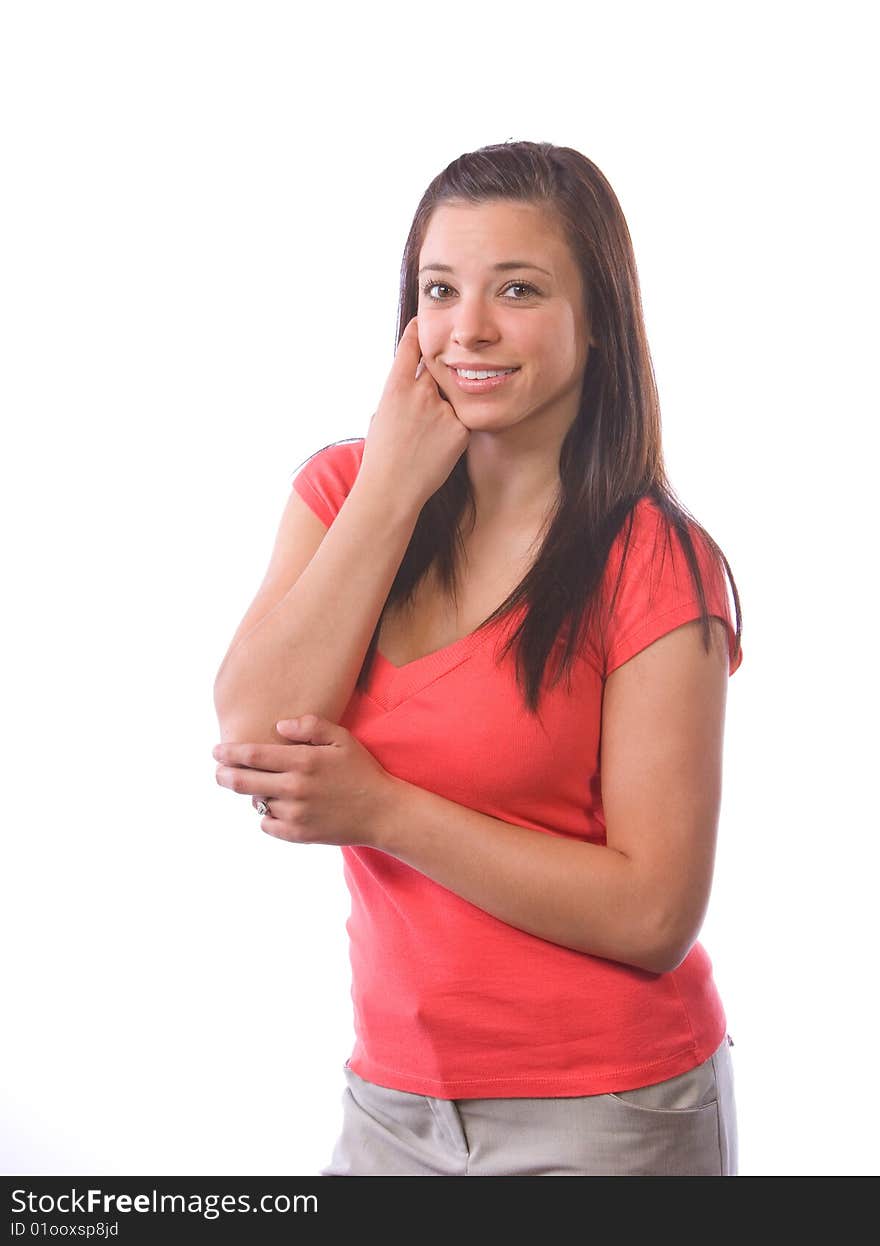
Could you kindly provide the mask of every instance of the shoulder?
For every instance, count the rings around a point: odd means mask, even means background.
[[[335,476],[341,479],[356,476],[363,457],[365,438],[356,438],[329,444],[311,454],[297,470],[296,475],[297,479],[304,474],[308,476],[319,474]]]
[[[742,660],[741,650],[734,660],[736,634],[728,597],[724,563],[706,530],[684,514],[669,511],[653,497],[643,496],[630,508],[612,544],[606,567],[603,668],[606,675],[664,634],[702,616],[704,600],[707,614],[724,620],[730,639],[731,674]]]
[[[666,509],[665,505],[650,495],[643,495],[633,504],[621,528],[618,539],[623,536],[631,524],[632,540],[637,546],[644,547],[650,543],[651,548],[659,541],[668,541],[683,523],[693,538],[699,530],[698,525],[687,519],[683,520],[674,512]]]
[[[646,590],[650,589],[652,567],[655,573],[659,564],[658,559],[665,557],[665,546],[669,545],[673,525],[657,501],[649,496],[642,496],[633,503],[623,517],[609,548],[603,578],[604,587],[609,596],[620,590],[624,581]]]
[[[328,526],[338,512],[351,489],[359,471],[364,452],[365,438],[359,438],[330,444],[315,452],[298,469],[291,485],[320,519]]]
[[[687,591],[687,586],[692,583],[690,567],[692,553],[701,577],[707,576],[714,581],[720,577],[722,564],[709,535],[701,525],[686,515],[670,510],[651,496],[643,496],[636,501],[625,518],[612,545],[607,566],[618,571],[625,558],[627,576],[636,576],[640,588],[649,594],[662,585],[667,590],[681,586]],[[633,567],[628,565],[632,557]]]

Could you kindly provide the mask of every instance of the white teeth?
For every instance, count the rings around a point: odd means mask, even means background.
[[[455,369],[458,375],[466,379],[485,379],[508,374],[516,370],[514,368],[495,371],[482,371]]]

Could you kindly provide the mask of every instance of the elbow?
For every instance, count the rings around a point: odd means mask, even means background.
[[[672,972],[680,966],[689,954],[696,940],[696,934],[690,931],[683,933],[680,913],[674,919],[654,924],[645,941],[641,966],[650,972],[658,974]]]
[[[214,707],[221,734],[221,741],[226,742],[240,742],[236,737],[236,717],[233,706],[224,688],[219,675],[214,684],[213,694]]]
[[[224,677],[222,668],[215,678],[213,689],[213,700],[215,711],[221,730],[225,732],[236,716],[236,708],[231,689],[228,682]]]
[[[220,743],[291,743],[276,731],[275,723],[282,715],[278,715],[275,721],[269,722],[256,706],[249,706],[231,702],[220,695],[215,684],[214,697],[214,705],[220,731]]]
[[[657,975],[670,972],[678,967],[684,957],[678,956],[670,949],[664,945],[651,942],[644,948],[639,956],[637,967],[649,973]]]
[[[668,973],[674,971],[683,963],[690,951],[693,943],[684,948],[680,945],[671,945],[662,944],[653,949],[653,954],[650,959],[649,971],[658,974]]]
[[[219,742],[225,744],[290,744],[291,740],[277,732],[274,725],[268,726],[264,723],[253,723],[245,719],[220,720],[220,737]]]
[[[274,723],[270,724],[261,719],[257,720],[252,717],[225,715],[218,714],[221,743],[282,744],[291,744],[290,740],[277,732]]]

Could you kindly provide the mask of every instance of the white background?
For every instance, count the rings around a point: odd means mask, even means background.
[[[729,687],[723,806],[713,899],[703,932],[734,1039],[742,1175],[876,1173],[876,971],[875,654],[876,534],[867,500],[876,483],[877,204],[868,4],[706,3],[337,5],[121,2],[5,3],[0,20],[3,584],[3,1018],[0,1057],[3,1171],[38,1174],[317,1174],[341,1125],[342,1066],[352,1046],[344,877],[337,848],[295,847],[263,835],[249,800],[215,785],[213,677],[263,574],[293,474],[306,456],[334,439],[364,435],[393,357],[398,273],[409,221],[429,180],[461,152],[516,137],[576,147],[596,162],[618,193],[633,237],[664,416],[665,450],[673,487],[728,554],[742,596],[744,661]]]

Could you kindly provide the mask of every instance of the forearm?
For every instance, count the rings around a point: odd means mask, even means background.
[[[660,973],[673,967],[654,920],[646,888],[630,858],[614,849],[517,826],[467,808],[393,776],[373,840],[376,847],[403,861],[471,903],[512,926],[562,946]]]
[[[217,675],[214,687],[214,700],[224,740],[275,743],[281,740],[273,725],[279,720],[313,712],[337,723],[350,700],[368,645],[418,518],[418,510],[379,496],[374,488],[359,488],[357,481],[307,567],[281,601],[231,651]]]

